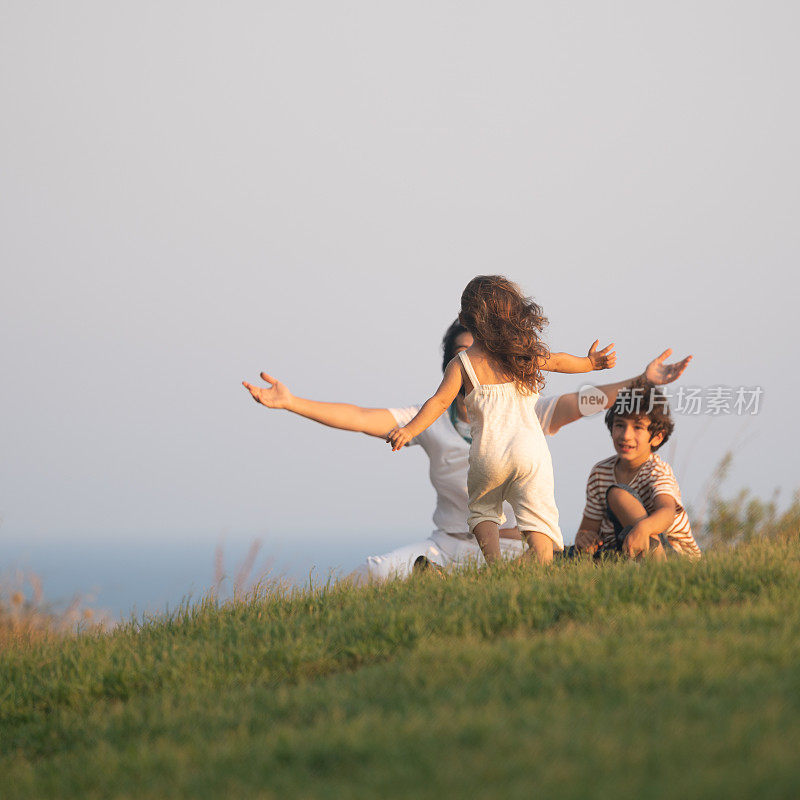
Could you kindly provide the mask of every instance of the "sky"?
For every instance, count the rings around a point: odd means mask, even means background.
[[[462,288],[474,274],[505,273],[537,299],[550,319],[546,340],[553,349],[583,354],[594,339],[617,344],[618,366],[599,381],[632,377],[666,346],[695,357],[682,385],[763,388],[758,414],[678,415],[674,439],[666,446],[687,502],[700,509],[709,477],[728,449],[736,454],[727,487],[787,498],[800,484],[796,453],[796,310],[800,207],[798,6],[791,2],[512,2],[60,3],[5,0],[0,9],[0,518],[0,538],[52,544],[54,554],[83,540],[143,545],[260,537],[268,550],[306,541],[305,559],[340,538],[364,556],[427,536],[434,500],[420,448],[394,455],[380,440],[333,430],[254,404],[240,384],[267,370],[300,396],[383,408],[422,402],[439,384],[441,335],[456,315]],[[574,537],[590,466],[612,452],[606,429],[597,418],[580,421],[550,439],[565,539]],[[547,392],[573,391],[586,382],[579,376],[553,376]]]

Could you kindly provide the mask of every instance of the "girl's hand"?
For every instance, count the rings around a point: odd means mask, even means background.
[[[386,441],[392,445],[392,450],[396,451],[400,449],[410,442],[413,438],[405,427],[394,427],[386,436]]]
[[[242,382],[244,387],[248,390],[255,401],[269,408],[282,409],[288,408],[289,404],[292,399],[292,395],[287,387],[276,379],[263,371],[259,374],[263,380],[270,385],[265,388],[254,386],[245,381]]]
[[[596,351],[600,340],[595,340],[588,352],[588,357],[592,365],[593,370],[609,369],[614,367],[616,363],[616,354],[613,349],[614,343],[610,344],[600,351]]]

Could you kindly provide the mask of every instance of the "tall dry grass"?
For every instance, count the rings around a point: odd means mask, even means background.
[[[699,543],[703,549],[729,547],[762,539],[770,541],[786,541],[800,539],[800,490],[796,490],[786,507],[781,507],[779,491],[775,491],[770,499],[766,500],[755,496],[747,489],[742,489],[732,496],[726,496],[723,489],[733,462],[733,452],[728,452],[717,466],[707,484],[701,508],[693,521]]]
[[[0,580],[0,649],[13,645],[27,645],[76,634],[82,631],[100,631],[109,628],[108,619],[85,605],[82,597],[76,595],[65,609],[57,609],[45,601],[42,583],[38,576],[18,571]]]

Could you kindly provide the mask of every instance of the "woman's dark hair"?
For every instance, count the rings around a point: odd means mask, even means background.
[[[442,370],[444,372],[447,366],[454,357],[456,348],[455,341],[462,333],[470,333],[457,319],[448,328],[442,340],[443,359]]]
[[[547,323],[541,307],[531,299],[525,297],[519,287],[504,276],[479,276],[470,281],[462,294],[460,321],[518,387],[531,392],[537,392],[545,385],[540,367],[549,356],[549,350],[541,340],[540,335]]]
[[[666,395],[643,377],[633,380],[626,388],[619,391],[616,401],[605,414],[605,423],[611,433],[616,417],[627,419],[638,419],[647,418],[650,423],[649,429],[650,441],[659,434],[663,434],[663,438],[660,444],[651,448],[654,452],[666,443],[674,429],[674,422],[671,417]]]

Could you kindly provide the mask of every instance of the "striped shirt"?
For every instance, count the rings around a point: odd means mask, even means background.
[[[701,556],[701,552],[692,534],[689,520],[683,505],[678,484],[670,465],[654,453],[638,470],[633,478],[627,485],[638,497],[648,514],[655,512],[655,498],[659,495],[668,495],[675,500],[677,509],[674,520],[664,533],[668,543],[676,553],[697,559]],[[619,457],[615,455],[598,463],[592,468],[587,482],[585,515],[588,519],[601,521],[599,532],[603,539],[602,549],[615,546],[614,528],[606,507],[606,493],[609,487],[619,482],[614,472]]]

